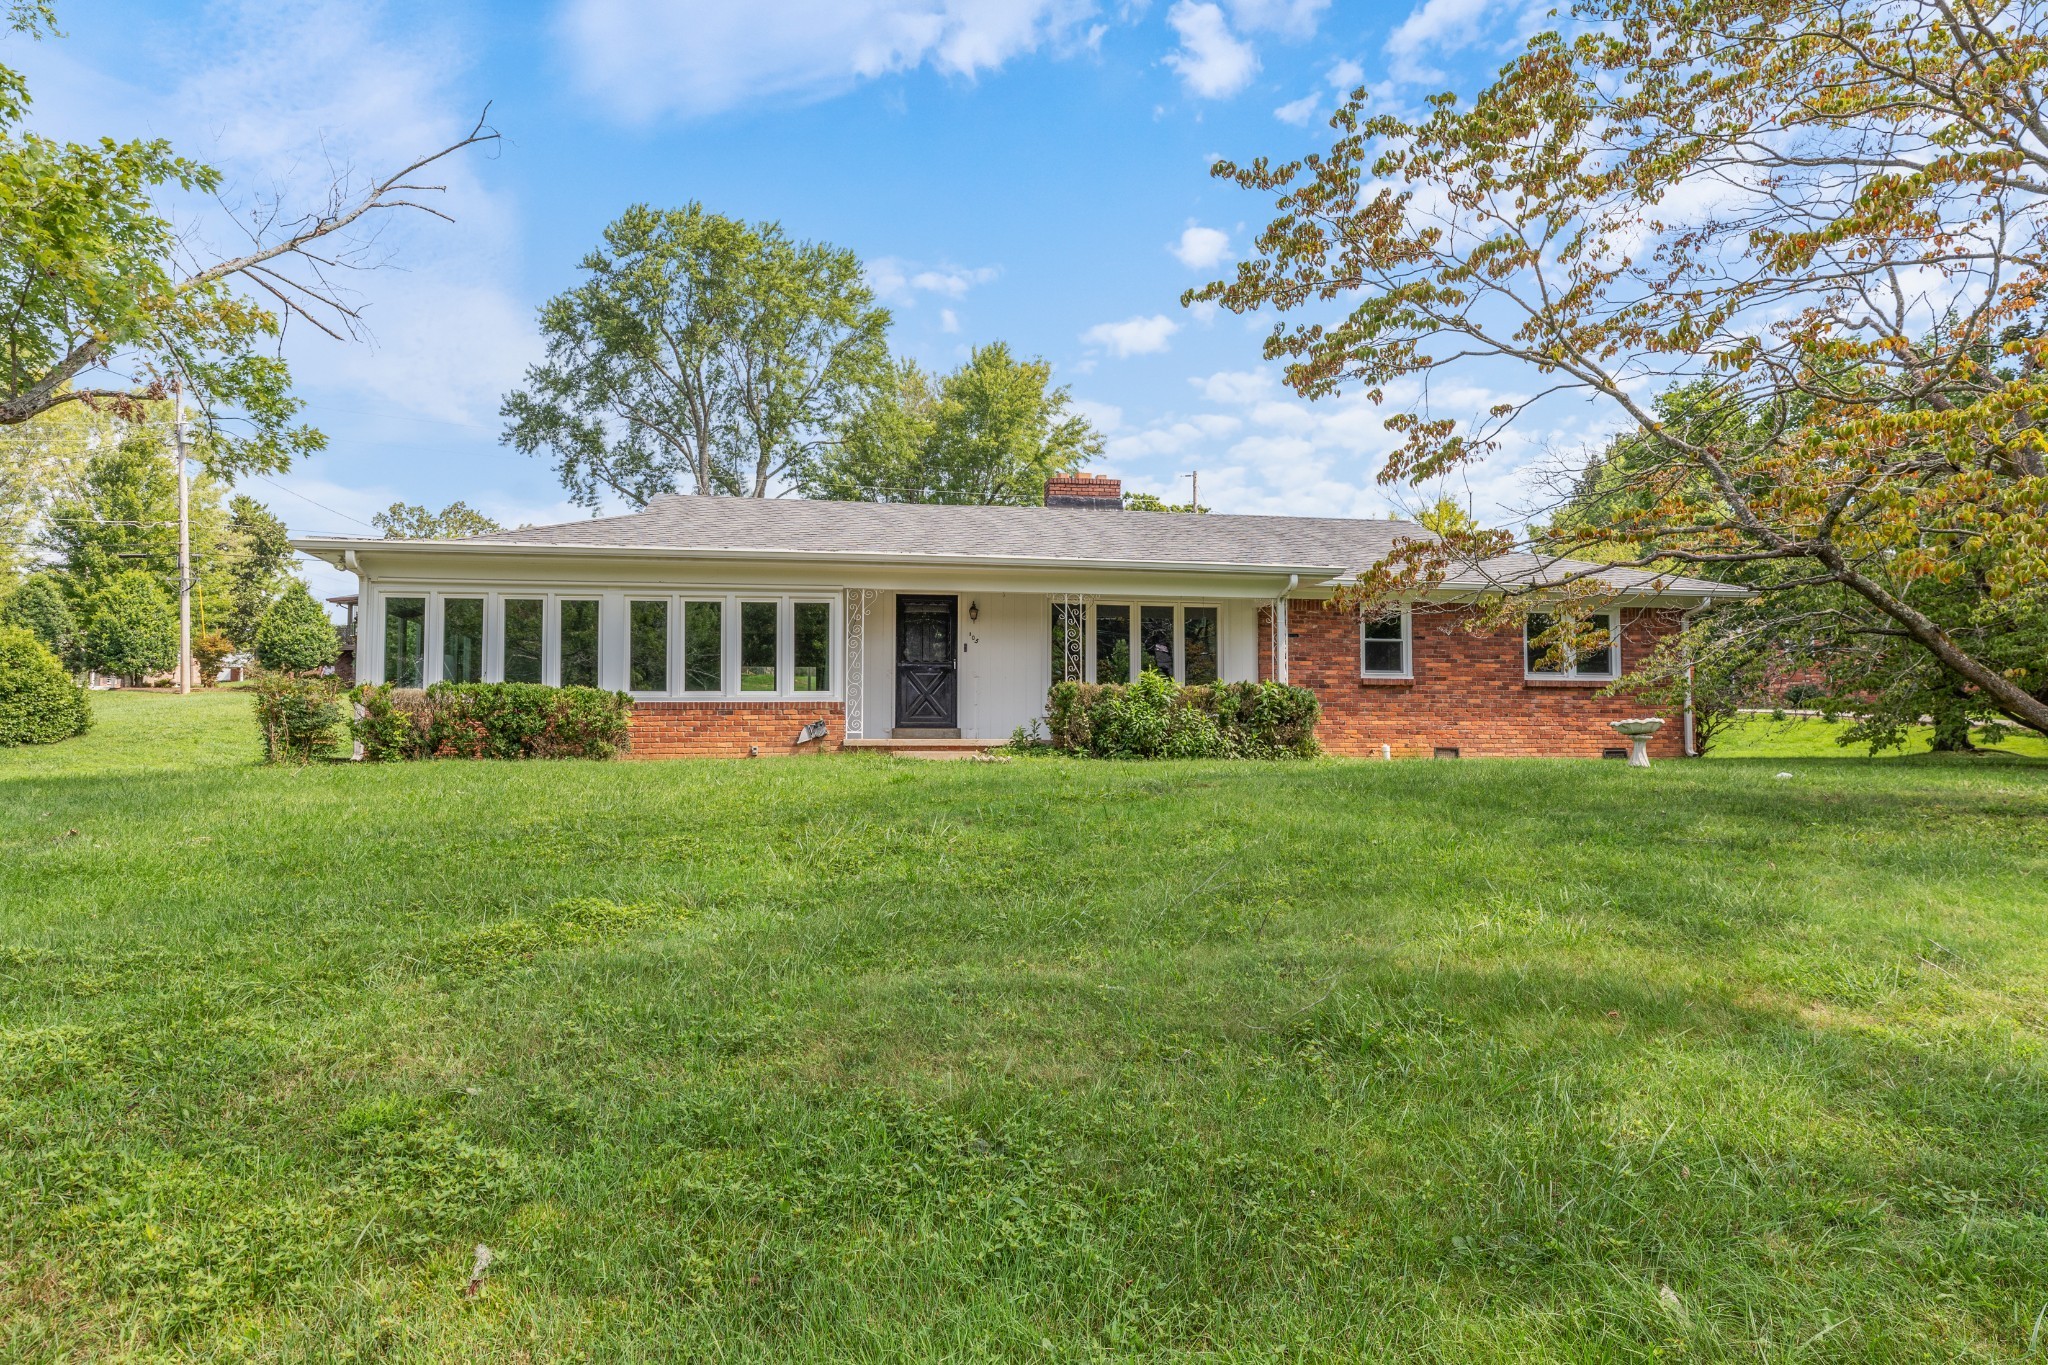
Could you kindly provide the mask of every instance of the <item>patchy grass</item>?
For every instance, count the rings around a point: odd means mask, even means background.
[[[109,696],[87,738],[0,756],[0,1358],[350,1359],[1275,1358],[2021,1360],[2048,1343],[2048,894],[2048,766],[2010,760],[1618,763],[926,764],[862,757],[723,763],[256,767],[246,697]],[[478,1297],[463,1296],[477,1242],[496,1253]]]

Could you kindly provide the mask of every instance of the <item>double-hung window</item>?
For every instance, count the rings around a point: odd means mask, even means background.
[[[1572,638],[1560,644],[1544,637],[1558,624],[1553,617],[1535,612],[1527,615],[1525,627],[1525,669],[1531,679],[1612,679],[1619,673],[1619,639],[1614,611],[1590,613]]]
[[[1361,622],[1361,676],[1367,678],[1407,678],[1411,676],[1411,615],[1407,608],[1391,608],[1381,615],[1364,617]]]

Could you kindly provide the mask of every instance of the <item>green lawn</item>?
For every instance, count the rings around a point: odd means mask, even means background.
[[[1850,721],[1828,721],[1815,717],[1788,716],[1780,721],[1767,714],[1739,716],[1725,737],[1717,739],[1709,756],[1716,758],[1827,758],[1868,756],[1865,746],[1843,747],[1837,739],[1852,726]],[[2009,758],[2048,759],[2048,740],[2032,734],[2015,733],[1995,745],[1984,746],[1981,756],[1970,758],[1971,762],[1998,761]],[[1914,727],[1905,752],[1910,755],[1925,755],[1932,735],[1932,727]],[[1897,757],[1901,751],[1891,750],[1883,757]],[[2048,1328],[2044,1328],[2044,1340],[2048,1340]]]
[[[1618,763],[972,764],[856,757],[747,762],[256,768],[244,696],[100,698],[96,732],[50,750],[0,752],[0,1359],[825,1359],[2040,1360],[2048,1329],[2048,764],[2003,758]],[[479,1241],[496,1253],[476,1299],[462,1294]]]

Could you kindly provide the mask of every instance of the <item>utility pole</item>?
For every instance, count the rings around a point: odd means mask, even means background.
[[[175,400],[174,445],[177,468],[179,535],[178,558],[179,648],[177,671],[177,690],[180,695],[190,695],[193,669],[191,649],[191,600],[192,582],[189,531],[189,495],[181,382],[173,380]]]
[[[1190,506],[1192,512],[1200,512],[1199,495],[1199,471],[1192,471],[1185,476],[1191,479],[1191,501]]]

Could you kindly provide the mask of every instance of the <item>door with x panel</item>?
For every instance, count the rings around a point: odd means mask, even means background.
[[[958,724],[957,691],[957,597],[952,595],[899,595],[897,599],[896,727],[906,729],[955,729]]]

